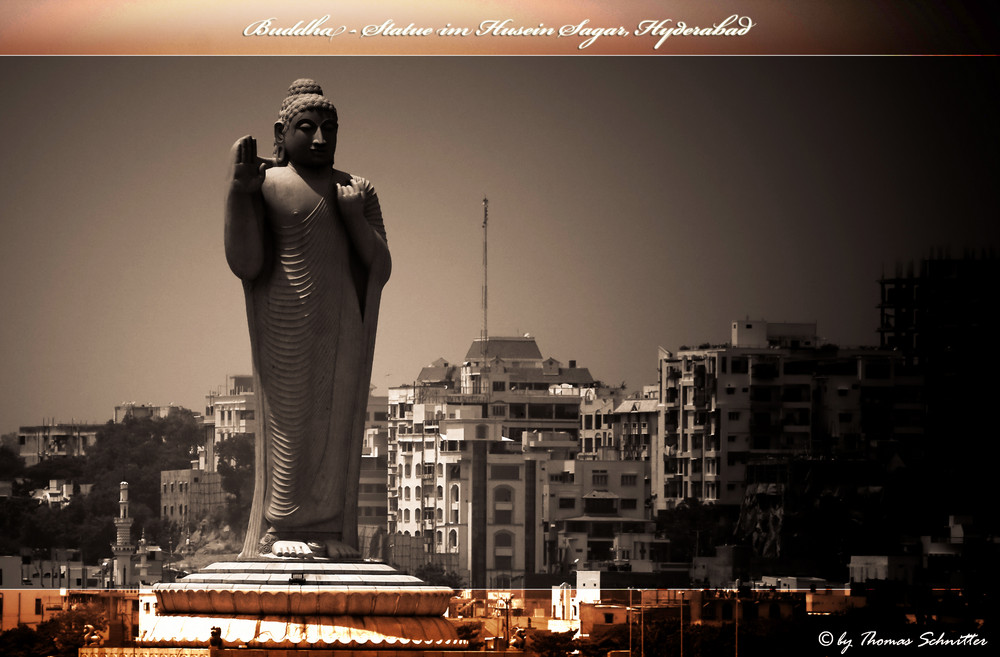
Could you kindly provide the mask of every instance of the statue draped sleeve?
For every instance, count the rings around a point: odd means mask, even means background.
[[[283,226],[268,224],[269,253],[261,275],[244,284],[258,407],[255,417],[255,482],[247,534],[241,559],[258,557],[261,539],[270,529],[283,536],[308,540],[317,536],[333,538],[357,550],[357,497],[363,436],[381,291],[389,276],[391,265],[378,198],[370,182],[355,177],[364,193],[364,219],[377,238],[373,260],[365,265],[354,249],[337,207],[335,193],[327,194],[306,217]],[[338,171],[336,181],[345,184],[352,178]]]

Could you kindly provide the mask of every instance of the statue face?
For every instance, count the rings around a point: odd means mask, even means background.
[[[332,113],[321,110],[306,110],[296,115],[280,137],[279,143],[283,143],[288,161],[294,165],[309,167],[327,167],[333,164],[337,138],[337,121]]]

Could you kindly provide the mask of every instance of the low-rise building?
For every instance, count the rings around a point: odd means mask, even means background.
[[[205,434],[205,443],[199,450],[199,469],[209,472],[216,472],[218,463],[217,447],[219,443],[239,434],[246,434],[254,438],[257,405],[252,375],[232,375],[227,378],[226,386],[222,389],[211,392],[206,396],[205,414],[202,421]]]
[[[193,529],[203,519],[213,512],[224,509],[226,502],[226,494],[222,487],[221,475],[215,471],[209,471],[199,468],[200,461],[192,461],[190,469],[160,471],[160,517],[175,523],[184,529]]]
[[[59,457],[77,457],[84,456],[89,448],[96,444],[98,432],[103,425],[96,424],[59,423],[54,422],[31,426],[20,426],[18,433],[18,453],[24,460],[26,466],[33,466],[48,458]]]

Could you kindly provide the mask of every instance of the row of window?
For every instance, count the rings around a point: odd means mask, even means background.
[[[444,511],[440,508],[417,508],[412,510],[412,514],[410,508],[403,508],[401,511],[401,521],[405,523],[435,520],[439,523],[444,523]],[[458,509],[452,509],[449,514],[449,522],[455,524],[459,524],[459,513]]]
[[[617,500],[610,498],[601,498],[597,499],[589,499],[583,500],[584,513],[614,513],[620,510],[625,511],[630,510],[634,510],[638,508],[638,498],[624,498]],[[562,497],[558,499],[558,508],[565,510],[572,510],[576,509],[577,498],[571,497]],[[613,503],[617,501],[617,506]]]
[[[252,409],[247,409],[245,410],[220,410],[217,417],[218,417],[221,423],[230,423],[242,420],[246,421],[255,419],[255,411]]]
[[[411,488],[408,486],[398,487],[398,496],[405,501],[411,500]],[[450,501],[454,503],[459,502],[459,486],[456,484],[451,486],[451,490]],[[428,492],[417,485],[413,490],[413,499],[421,499],[421,494]],[[444,491],[443,486],[439,485],[434,489],[436,493],[436,499],[444,499]]]
[[[183,493],[186,492],[190,492],[190,483],[181,481],[181,482],[170,481],[169,484],[165,482],[162,487],[164,493],[168,493],[168,485],[170,493],[177,492]]]

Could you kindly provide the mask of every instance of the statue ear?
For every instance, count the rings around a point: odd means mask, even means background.
[[[284,139],[284,133],[285,125],[279,121],[274,124],[274,156],[276,161],[275,164],[281,166],[287,165],[287,156],[283,145]]]

